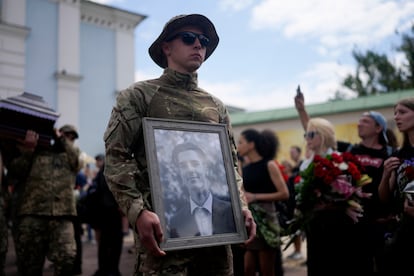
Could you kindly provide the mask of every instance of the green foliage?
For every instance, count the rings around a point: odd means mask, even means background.
[[[358,97],[393,92],[400,90],[414,88],[414,25],[411,29],[411,33],[403,34],[401,45],[395,49],[403,54],[405,61],[401,67],[398,67],[391,62],[385,54],[380,54],[373,51],[369,50],[364,53],[354,50],[352,54],[357,64],[355,75],[350,74],[343,80],[342,85],[352,91],[358,94]],[[336,98],[340,97],[341,93],[339,90],[336,94]]]
[[[280,240],[282,230],[280,226],[271,221],[268,216],[267,211],[258,204],[254,203],[249,204],[249,208],[255,221],[257,225],[257,236],[263,238],[269,246],[275,248],[281,245],[281,238]]]
[[[405,55],[406,59],[406,63],[403,66],[403,73],[406,80],[407,88],[413,88],[414,86],[414,24],[411,28],[412,37],[408,34],[403,34],[402,37],[402,42],[401,46],[396,49],[401,52]]]

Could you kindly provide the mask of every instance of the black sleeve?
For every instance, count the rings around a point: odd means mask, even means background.
[[[337,141],[337,150],[340,152],[345,152],[349,151],[349,149],[352,145],[352,144],[347,142],[341,141]]]

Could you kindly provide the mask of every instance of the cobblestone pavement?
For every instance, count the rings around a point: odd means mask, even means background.
[[[95,243],[85,242],[83,244],[83,253],[82,276],[92,276],[97,269],[97,246]],[[135,260],[135,254],[127,252],[133,247],[133,240],[132,235],[125,236],[123,250],[121,257],[120,268],[122,276],[128,276],[133,275]],[[295,261],[284,258],[284,269],[285,271],[284,276],[306,276],[307,272],[306,268],[303,264],[304,260]],[[17,276],[17,269],[15,263],[14,247],[10,234],[9,237],[9,248],[6,263],[5,276]],[[53,276],[53,268],[50,262],[46,261],[43,276]],[[286,257],[292,252],[292,248],[288,248],[282,253]],[[306,243],[302,245],[303,247],[303,251],[305,251]]]

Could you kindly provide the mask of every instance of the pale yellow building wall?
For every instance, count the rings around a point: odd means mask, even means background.
[[[299,145],[302,149],[302,157],[304,157],[305,151],[305,141],[303,136],[304,132],[303,128],[298,117],[292,119],[280,120],[276,121],[252,124],[240,125],[233,125],[233,131],[236,139],[236,143],[242,131],[248,128],[254,128],[258,130],[270,129],[276,132],[280,142],[280,148],[276,159],[281,162],[283,160],[290,160],[289,152],[291,145]],[[353,143],[357,143],[360,142],[360,138],[358,137],[357,124],[362,112],[356,111],[358,112],[334,113],[323,116],[320,116],[330,121],[335,127],[336,138],[341,141]],[[395,126],[393,118],[393,107],[375,110],[382,113],[385,117],[387,119],[388,127],[393,130],[401,144],[402,137]]]

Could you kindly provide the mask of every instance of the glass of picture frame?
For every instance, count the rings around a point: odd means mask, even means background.
[[[239,190],[235,178],[235,168],[229,140],[227,125],[223,124],[153,118],[145,117],[143,121],[144,138],[152,198],[153,208],[159,217],[164,233],[164,239],[159,246],[164,250],[172,250],[242,243],[248,238],[241,209]],[[202,209],[205,215],[199,215],[198,209]]]

